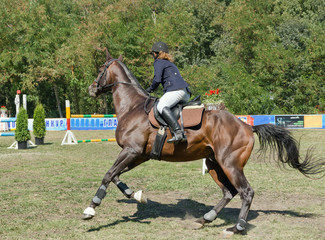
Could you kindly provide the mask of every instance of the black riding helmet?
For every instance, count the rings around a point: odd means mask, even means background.
[[[166,43],[160,41],[155,43],[154,43],[152,47],[152,52],[157,52],[159,53],[161,51],[168,53],[168,47]]]

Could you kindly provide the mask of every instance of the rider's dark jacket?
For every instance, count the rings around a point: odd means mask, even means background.
[[[164,93],[166,92],[173,91],[186,88],[189,93],[190,91],[188,85],[182,77],[178,69],[175,64],[167,60],[161,59],[156,59],[154,62],[154,76],[153,81],[151,85],[148,89],[147,92],[152,92],[158,87],[160,83],[163,85]]]

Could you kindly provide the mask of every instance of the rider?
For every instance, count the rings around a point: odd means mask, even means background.
[[[163,85],[163,89],[164,93],[161,97],[157,106],[157,110],[168,124],[172,130],[174,137],[166,141],[169,143],[175,142],[176,143],[180,142],[187,141],[187,139],[178,122],[171,110],[172,107],[179,103],[188,102],[191,93],[188,87],[188,85],[182,77],[177,67],[173,62],[173,58],[169,53],[167,44],[163,42],[157,42],[153,44],[151,53],[154,59],[154,76],[153,81],[150,87],[146,91],[150,93],[154,91],[158,87],[160,83]]]

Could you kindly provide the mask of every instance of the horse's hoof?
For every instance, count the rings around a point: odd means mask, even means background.
[[[147,199],[144,195],[142,190],[137,191],[134,195],[134,199],[138,201],[140,203],[147,203]]]
[[[228,231],[230,230],[226,229],[224,230],[223,230],[222,234],[222,238],[229,238],[233,236],[234,234],[234,232],[232,231]]]
[[[201,222],[197,220],[197,222],[196,220],[193,224],[192,222],[192,229],[196,230],[201,229],[204,227],[204,223]]]
[[[83,220],[89,220],[93,218],[95,216],[88,214],[83,214],[82,219]]]
[[[230,237],[234,235],[234,234],[239,235],[245,235],[246,231],[245,233],[245,229],[241,230],[238,230],[236,226],[229,228],[223,231],[223,237]]]
[[[88,220],[92,219],[95,215],[95,211],[94,208],[90,207],[88,207],[84,210],[82,218],[84,220]]]
[[[195,223],[196,228],[194,229],[199,229],[203,228],[206,222],[207,221],[203,218],[200,218],[196,220]]]

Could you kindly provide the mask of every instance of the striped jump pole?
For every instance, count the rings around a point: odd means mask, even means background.
[[[67,131],[63,140],[61,144],[62,145],[67,145],[78,144],[78,143],[74,135],[71,130],[70,125],[70,120],[71,116],[70,109],[70,102],[71,101],[67,100],[65,102],[66,107],[66,111],[67,127]]]
[[[113,142],[117,140],[115,138],[111,138],[109,139],[96,139],[82,140],[78,140],[78,143],[82,143],[95,142]]]
[[[71,118],[112,118],[116,117],[116,114],[73,114],[72,113]]]
[[[70,128],[70,120],[71,116],[70,107],[70,101],[68,100],[67,99],[65,103],[66,105],[66,111],[67,125],[67,129],[68,131],[72,130]]]
[[[67,132],[61,144],[61,145],[70,144],[74,144],[90,142],[103,142],[107,141],[112,142],[117,140],[115,138],[105,139],[95,139],[81,140],[77,140],[71,130],[71,118],[115,118],[117,114],[71,114],[70,105],[70,101],[66,100],[66,110],[67,128]]]

